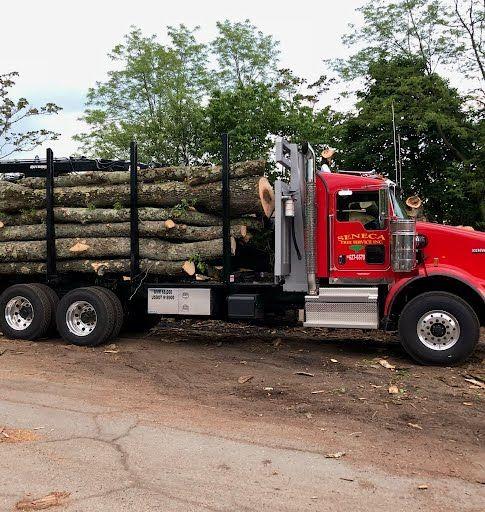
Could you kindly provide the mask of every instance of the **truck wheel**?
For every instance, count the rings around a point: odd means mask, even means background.
[[[56,314],[57,326],[59,333],[66,342],[81,346],[96,346],[101,344],[108,340],[112,333],[115,325],[115,310],[111,301],[105,293],[93,287],[85,287],[76,289],[68,293],[60,300]]]
[[[47,332],[47,335],[54,335],[57,333],[56,322],[56,312],[59,301],[59,298],[56,292],[49,286],[42,283],[32,283],[31,287],[33,286],[39,289],[43,290],[46,295],[47,296],[51,306],[51,318]]]
[[[123,307],[120,300],[116,294],[111,290],[107,288],[100,286],[91,287],[97,289],[106,295],[111,302],[114,308],[115,314],[115,324],[110,338],[117,338],[121,331],[124,321],[124,314]]]
[[[0,297],[0,328],[4,335],[13,339],[19,339],[32,340],[40,338],[44,336],[48,329],[53,315],[51,303],[47,295],[42,289],[30,284],[22,284],[9,287],[4,291]]]
[[[420,295],[411,300],[404,308],[399,319],[399,333],[403,347],[413,359],[422,364],[450,365],[458,363],[470,356],[479,340],[480,328],[478,319],[474,311],[469,304],[457,296],[446,292],[428,292]]]

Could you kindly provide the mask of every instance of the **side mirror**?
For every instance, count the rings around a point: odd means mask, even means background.
[[[389,218],[389,193],[387,188],[383,188],[379,190],[379,223],[382,230],[385,226],[386,222]]]

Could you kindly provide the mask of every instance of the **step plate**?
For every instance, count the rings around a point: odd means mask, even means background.
[[[379,322],[378,316],[377,289],[371,289],[367,288],[363,294],[364,288],[353,294],[349,288],[342,291],[333,288],[331,292],[324,289],[319,296],[305,296],[305,318],[304,327],[311,327],[352,328],[370,329],[374,329],[378,328]]]

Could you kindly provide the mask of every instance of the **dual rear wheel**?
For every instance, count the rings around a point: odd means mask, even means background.
[[[79,288],[69,292],[59,301],[56,293],[48,286],[37,283],[10,286],[0,297],[0,325],[0,329],[8,338],[33,340],[49,335],[56,328],[63,339],[70,343],[82,346],[97,346],[119,335],[123,321],[123,310],[120,300],[112,291],[102,287],[93,287]]]

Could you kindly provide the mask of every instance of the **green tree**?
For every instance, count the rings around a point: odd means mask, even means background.
[[[364,20],[360,26],[350,25],[348,34],[344,36],[343,43],[358,50],[348,60],[342,59],[333,62],[333,66],[343,78],[352,79],[364,75],[369,64],[379,59],[400,56],[411,58],[417,56],[421,59],[428,74],[444,69],[458,71],[479,84],[480,95],[479,99],[483,101],[484,81],[485,83],[483,36],[485,21],[485,5],[482,0],[369,0],[358,9]]]
[[[318,149],[324,143],[332,143],[335,135],[334,131],[337,115],[328,107],[319,107],[319,101],[324,88],[325,77],[308,87],[305,80],[294,76],[290,69],[279,70],[279,79],[272,84],[256,83],[245,86],[241,85],[232,90],[215,91],[211,97],[207,110],[209,126],[207,150],[212,159],[217,159],[220,153],[219,133],[226,132],[230,133],[232,158],[236,160],[269,157],[275,141],[274,136],[282,136],[297,142],[308,141]]]
[[[218,63],[219,69],[218,75],[223,86],[227,88],[232,88],[250,85],[254,83],[268,83],[276,76],[279,52],[278,47],[279,43],[270,35],[266,35],[253,26],[249,20],[232,23],[228,20],[217,23],[218,35],[212,43],[212,49]]]
[[[361,7],[357,9],[363,17],[363,22],[361,26],[349,25],[348,34],[343,37],[343,43],[350,47],[357,47],[358,51],[347,60],[337,60],[335,68],[346,78],[353,78],[365,75],[369,64],[379,59],[400,56],[411,58],[419,56],[423,63],[425,71],[429,74],[433,73],[439,64],[445,64],[456,58],[457,53],[456,34],[450,40],[449,33],[449,27],[450,17],[441,0],[398,0],[391,2],[387,0],[369,0]]]
[[[0,160],[18,152],[23,152],[31,150],[48,140],[54,140],[58,138],[59,134],[45,129],[33,130],[22,130],[19,126],[29,118],[45,115],[57,114],[62,108],[50,102],[40,107],[35,107],[30,104],[27,99],[22,97],[17,100],[11,99],[11,90],[15,83],[15,79],[18,75],[17,71],[0,75]]]
[[[392,59],[381,59],[369,66],[364,89],[358,93],[357,116],[350,115],[340,128],[340,144],[344,151],[342,162],[344,167],[359,170],[374,170],[383,175],[393,174],[394,156],[391,107],[394,103],[398,128],[402,141],[403,188],[406,195],[417,194],[424,198],[427,217],[431,220],[456,224],[469,224],[480,225],[482,221],[480,210],[484,195],[484,176],[478,155],[483,155],[483,138],[480,143],[480,132],[483,128],[483,123],[473,123],[462,109],[463,100],[455,89],[451,88],[446,81],[435,73],[429,73],[423,60],[415,58],[396,57]]]
[[[220,157],[220,134],[226,132],[230,134],[231,142],[231,160],[239,161],[267,156],[274,143],[271,134],[279,133],[283,124],[283,103],[277,91],[269,85],[261,83],[255,83],[245,86],[241,85],[232,90],[214,91],[207,108],[207,116],[209,121],[206,147],[211,159],[217,161]]]
[[[473,79],[478,77],[480,91],[482,100],[485,96],[485,19],[485,2],[482,0],[453,0],[453,20],[455,33],[459,34],[461,55],[459,68],[464,72],[466,77]],[[482,101],[482,108],[485,106]]]
[[[134,28],[126,35],[123,43],[116,46],[108,56],[118,65],[118,70],[108,71],[108,81],[98,83],[88,92],[87,107],[83,119],[89,126],[89,131],[76,137],[84,151],[108,158],[125,154],[130,141],[134,138],[139,142],[140,159],[148,160],[152,159],[167,164],[189,164],[200,160],[205,121],[203,101],[208,92],[210,82],[207,70],[207,48],[195,40],[195,31],[182,26],[168,28],[170,44],[165,46],[156,41],[155,36],[145,37],[139,29]]]

